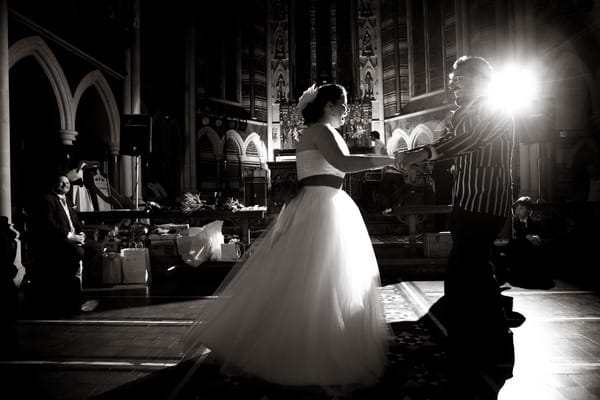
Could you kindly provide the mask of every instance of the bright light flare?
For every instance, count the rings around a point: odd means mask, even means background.
[[[513,65],[509,65],[495,72],[494,77],[489,89],[489,95],[495,106],[509,110],[516,113],[528,110],[539,94],[539,81],[532,67]]]

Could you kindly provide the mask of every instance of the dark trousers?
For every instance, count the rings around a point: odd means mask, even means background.
[[[493,398],[506,379],[512,375],[512,367],[514,363],[514,351],[511,332],[508,328],[501,300],[499,288],[494,277],[490,259],[490,251],[507,218],[469,212],[455,206],[451,215],[451,229],[453,245],[450,255],[447,274],[444,284],[447,307],[447,322],[450,369],[457,390],[463,391],[483,387],[489,390],[489,385],[481,383],[482,373],[500,386],[485,395],[479,388],[477,394],[478,398]],[[477,398],[463,392],[455,397],[470,398]]]
[[[35,248],[35,262],[27,272],[32,285],[29,289],[29,313],[36,317],[58,317],[79,312],[82,301],[81,262],[85,253],[85,246],[78,246],[65,240],[47,242]]]
[[[509,263],[509,273],[508,280],[512,285],[521,287],[547,289],[553,285],[550,268],[551,263],[547,255],[552,250],[544,245],[535,246],[524,238],[518,238],[510,241],[507,248]]]

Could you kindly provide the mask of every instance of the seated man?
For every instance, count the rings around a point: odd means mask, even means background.
[[[533,209],[533,203],[530,197],[526,196],[522,196],[514,202],[513,229],[513,234],[508,243],[507,250],[509,261],[509,283],[515,286],[528,288],[550,289],[554,284],[547,269],[549,265],[542,249],[541,226],[540,222],[532,218]]]
[[[31,246],[36,262],[32,271],[27,271],[34,293],[36,307],[41,307],[44,314],[59,315],[76,313],[82,311],[89,311],[97,305],[96,301],[82,302],[82,262],[87,248],[82,226],[67,194],[70,188],[70,181],[65,175],[59,174],[52,179],[53,184],[50,191],[43,195],[32,211],[30,224],[31,230]]]

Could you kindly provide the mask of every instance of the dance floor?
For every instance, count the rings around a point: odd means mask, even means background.
[[[197,359],[181,362],[182,344],[180,340],[205,298],[199,293],[181,290],[182,286],[155,288],[146,286],[124,285],[87,291],[87,295],[100,300],[100,306],[93,312],[59,320],[30,319],[25,316],[18,322],[19,345],[10,359],[0,361],[0,376],[24,398],[55,399],[256,399],[330,399],[335,397],[318,388],[287,388],[253,379],[223,377],[208,352]],[[526,320],[522,326],[513,329],[516,359],[513,378],[509,379],[500,392],[499,400],[537,399],[554,400],[600,399],[600,306],[598,292],[583,290],[558,280],[557,285],[549,290],[510,289],[506,293],[514,298],[514,309],[525,315]],[[447,382],[444,372],[444,321],[436,313],[436,306],[443,294],[441,281],[406,281],[385,284],[381,289],[385,304],[386,318],[395,333],[389,354],[389,364],[380,383],[368,388],[356,390],[345,399],[446,399]]]

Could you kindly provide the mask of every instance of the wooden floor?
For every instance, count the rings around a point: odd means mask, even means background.
[[[549,290],[539,290],[512,288],[504,293],[514,298],[514,310],[524,315],[527,319],[520,327],[512,329],[515,343],[515,358],[514,377],[506,382],[500,393],[499,400],[541,399],[548,400],[581,400],[600,399],[600,298],[597,291],[584,290],[563,281],[556,281],[556,286]],[[439,281],[416,281],[399,283],[403,290],[422,313],[427,312],[430,308],[443,294],[443,284]]]
[[[59,320],[20,319],[18,323],[19,346],[12,358],[0,362],[0,375],[23,394],[20,398],[59,399],[84,399],[118,387],[146,375],[177,364],[181,359],[183,350],[181,339],[203,301],[203,296],[211,289],[209,280],[195,289],[189,281],[184,283],[121,286],[87,291],[87,295],[100,301],[100,306],[93,312]],[[516,360],[513,378],[509,380],[500,392],[500,400],[540,399],[549,400],[575,400],[600,399],[600,305],[598,292],[581,289],[563,281],[557,281],[557,285],[549,290],[510,289],[506,293],[514,298],[514,309],[525,315],[526,322],[514,330]],[[382,289],[386,310],[386,317],[390,322],[416,320],[429,312],[430,308],[443,294],[442,281],[405,281],[386,284]],[[212,280],[220,274],[215,271]]]

